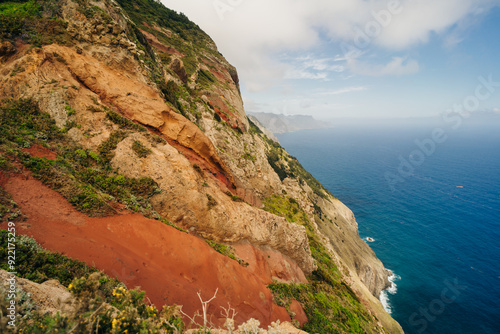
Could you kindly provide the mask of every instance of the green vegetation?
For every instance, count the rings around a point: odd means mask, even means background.
[[[264,209],[265,210],[276,215],[283,217],[289,222],[301,224],[305,224],[309,222],[306,214],[300,207],[295,199],[288,197],[280,197],[275,195],[269,198],[263,199]]]
[[[143,158],[147,157],[152,151],[146,147],[139,141],[134,141],[132,145],[132,148],[134,151],[138,156],[138,157]]]
[[[62,64],[67,64],[67,62],[64,57],[63,57],[59,54],[57,52],[53,52],[53,55],[55,59],[59,62],[64,63]]]
[[[243,202],[243,199],[240,197],[236,195],[234,195],[228,190],[227,192],[226,190],[226,196],[227,194],[230,198],[231,196],[232,201],[239,202]]]
[[[108,140],[102,143],[99,148],[99,154],[72,143],[70,139],[66,137],[62,130],[58,129],[48,114],[40,112],[36,103],[31,100],[15,100],[4,102],[0,107],[0,154],[4,157],[5,164],[0,164],[5,171],[9,170],[9,161],[17,160],[32,172],[34,176],[54,190],[60,193],[80,211],[90,216],[105,216],[115,214],[114,202],[122,203],[132,210],[144,214],[145,216],[158,219],[159,215],[154,211],[148,199],[159,191],[156,183],[150,178],[129,178],[119,174],[113,170],[109,164],[116,146],[128,134],[123,131],[117,131],[111,134]],[[32,156],[20,149],[32,145],[48,146],[58,155],[55,160]]]
[[[159,2],[148,0],[119,0],[117,1],[135,23],[142,26],[145,21],[150,25],[155,25],[169,29],[178,34],[183,39],[190,41],[194,41],[200,38],[205,38],[207,37],[197,25],[189,20],[183,13],[178,13],[167,8]]]
[[[84,3],[80,3],[80,6],[78,7],[78,11],[85,15],[87,19],[95,19],[105,24],[110,24],[113,20],[106,12],[99,7],[94,5],[81,6]]]
[[[263,133],[257,125],[255,125],[255,123],[251,121],[251,119],[247,117],[247,119],[249,123],[249,133],[251,134],[264,135]]]
[[[9,221],[9,222],[21,220],[24,218],[16,203],[12,199],[10,195],[0,186],[0,222],[5,221],[5,222]]]
[[[316,260],[318,268],[308,279],[310,283],[301,285],[271,283],[269,287],[273,292],[276,302],[280,305],[288,307],[292,298],[300,302],[303,306],[309,320],[303,329],[312,333],[373,333],[372,324],[374,320],[369,314],[349,287],[341,281],[341,275],[325,246],[316,233],[306,214],[300,207],[295,199],[287,197],[272,196],[263,200],[264,210],[285,218],[289,222],[303,225],[306,229],[312,256]]]
[[[16,245],[16,266],[17,276],[39,283],[52,279],[56,279],[66,286],[76,300],[73,310],[62,314],[53,315],[49,313],[43,314],[34,307],[34,302],[26,292],[17,292],[17,312],[20,316],[16,322],[18,332],[35,333],[135,333],[174,333],[174,328],[182,331],[183,325],[178,306],[164,307],[161,311],[146,301],[144,292],[136,290],[127,290],[123,284],[78,261],[70,259],[61,254],[49,252],[43,249],[32,238],[18,235]],[[0,230],[0,261],[2,269],[7,269],[8,237],[8,231]],[[10,304],[5,291],[0,294],[0,311],[4,314],[8,314],[7,308]]]
[[[47,280],[52,279],[57,279],[62,284],[66,286],[76,277],[86,277],[97,270],[87,266],[83,263],[76,260],[72,260],[61,254],[44,251],[41,248],[33,239],[18,235],[16,245],[16,271],[19,277],[25,278],[37,283],[42,283]],[[8,232],[4,230],[0,230],[0,268],[8,271],[7,257],[8,245]]]
[[[246,160],[248,160],[254,162],[256,161],[256,157],[253,155],[247,152],[248,153],[245,153],[240,157]]]
[[[29,1],[5,2],[0,4],[0,39],[14,40],[19,38],[28,43],[38,46],[54,43],[55,42],[59,44],[68,45],[72,43],[71,39],[66,30],[67,24],[61,20],[57,18],[58,0],[31,0]]]
[[[295,157],[290,155],[277,143],[273,141],[263,134],[259,136],[266,141],[268,145],[268,150],[267,155],[268,161],[272,168],[277,173],[281,180],[283,180],[288,177],[295,178],[301,183],[305,182],[313,191],[317,195],[323,198],[327,198],[329,196],[333,196],[329,191],[324,188],[322,184],[313,177],[310,173],[305,170]]]
[[[208,71],[201,69],[198,72],[198,77],[196,81],[197,84],[204,88],[208,88],[217,81],[217,80],[213,74],[209,71]]]
[[[68,116],[71,116],[76,114],[75,108],[74,110],[71,106],[67,105],[66,104],[65,108],[67,112]]]
[[[244,266],[248,266],[249,264],[242,259],[236,256],[232,247],[227,245],[218,243],[214,241],[206,239],[205,241],[216,251],[221,254],[230,258],[236,261],[241,265]]]
[[[209,194],[206,194],[207,199],[208,201],[207,205],[209,209],[213,208],[214,207],[218,204],[216,200]]]
[[[125,139],[127,135],[128,134],[121,130],[111,133],[110,137],[99,146],[99,153],[103,159],[107,162],[111,161],[114,156],[114,151],[119,143],[124,139]]]
[[[179,101],[180,88],[178,86],[174,81],[171,80],[166,83],[167,84],[163,83],[159,85],[160,89],[164,95],[166,100],[172,104],[175,108],[179,110],[179,112],[183,113],[183,109],[182,106]]]
[[[349,287],[342,283],[334,286],[316,281],[310,284],[292,284],[274,283],[268,286],[273,293],[276,303],[281,306],[288,308],[292,299],[299,301],[303,306],[309,320],[302,329],[310,333],[319,333],[323,334],[340,333],[378,333],[378,331],[373,325],[375,318],[369,314]]]
[[[144,132],[147,130],[142,126],[137,124],[127,118],[122,116],[115,112],[110,110],[108,110],[106,114],[107,119],[111,120],[114,123],[120,126],[120,128],[125,129],[139,131]]]

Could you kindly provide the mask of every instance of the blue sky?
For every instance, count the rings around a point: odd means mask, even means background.
[[[238,68],[246,112],[269,112],[289,114],[307,114],[319,118],[354,117],[402,117],[433,116],[445,112],[455,104],[461,104],[476,93],[480,76],[489,81],[500,82],[500,0],[494,0],[312,0],[308,1],[292,0],[161,0],[167,7],[184,13],[212,37],[225,57]],[[473,106],[474,111],[490,110],[500,112],[500,87],[494,86],[493,92]]]

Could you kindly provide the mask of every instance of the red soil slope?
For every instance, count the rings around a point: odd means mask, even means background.
[[[90,218],[74,209],[61,195],[51,190],[38,181],[29,176],[7,178],[0,177],[2,185],[28,218],[27,222],[19,223],[16,232],[34,237],[44,248],[62,253],[91,265],[122,281],[130,288],[141,287],[153,303],[158,306],[176,303],[183,306],[183,310],[190,315],[201,308],[196,292],[200,291],[205,300],[210,298],[218,287],[217,297],[210,305],[209,312],[213,317],[214,322],[221,325],[220,306],[227,306],[228,302],[239,312],[235,319],[239,323],[253,317],[259,320],[264,327],[278,319],[282,321],[291,321],[284,308],[276,306],[272,301],[272,296],[261,278],[250,272],[236,262],[216,252],[201,239],[179,231],[160,222],[148,219],[138,214],[129,214],[103,218]],[[0,224],[0,228],[6,228],[6,224]]]

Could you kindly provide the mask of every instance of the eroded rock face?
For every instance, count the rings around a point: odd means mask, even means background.
[[[118,144],[112,163],[122,174],[132,177],[151,176],[160,186],[163,192],[152,198],[153,204],[159,213],[171,221],[191,229],[202,236],[219,242],[234,243],[247,240],[256,245],[266,245],[285,254],[296,262],[300,269],[298,275],[309,275],[315,268],[309,249],[306,232],[303,226],[288,223],[285,219],[271,214],[242,202],[235,202],[217,186],[214,181],[207,178],[200,172],[192,168],[191,162],[174,148],[168,144],[154,147],[140,134],[134,134]],[[132,148],[132,143],[137,140],[153,151],[147,158],[138,159]]]
[[[376,256],[372,249],[359,237],[357,223],[351,210],[346,207],[343,203],[336,199],[331,199],[327,201],[323,199],[318,199],[318,202],[327,218],[316,222],[320,231],[329,239],[329,244],[345,265],[354,273],[358,276],[372,294],[378,298],[381,291],[389,286],[388,277],[388,273],[381,262]]]
[[[187,83],[188,78],[184,65],[181,60],[180,60],[177,58],[175,58],[172,62],[170,66],[171,69],[176,73],[179,78],[183,83]]]
[[[265,326],[276,320],[291,321],[285,309],[274,304],[272,295],[260,277],[248,271],[236,261],[214,251],[204,240],[177,230],[159,221],[148,219],[138,214],[126,214],[100,218],[90,218],[77,211],[59,194],[49,189],[40,182],[28,176],[12,178],[7,183],[2,185],[12,196],[17,203],[21,203],[21,210],[29,217],[28,221],[18,224],[18,233],[32,236],[42,244],[44,248],[54,252],[62,252],[68,256],[99,268],[112,277],[116,277],[130,288],[138,287],[144,290],[151,301],[160,309],[163,305],[181,304],[185,312],[191,316],[202,307],[196,293],[201,291],[204,300],[210,299],[217,290],[217,295],[211,304],[209,310],[213,322],[221,327],[225,319],[221,314],[221,306],[227,307],[228,302],[238,313],[234,320],[239,324],[251,318],[257,319]],[[20,287],[35,294],[34,299],[48,311],[53,312],[63,308],[73,300],[71,294],[57,282],[49,281],[40,285],[24,280],[18,280]],[[54,216],[51,210],[62,213]],[[6,223],[2,223],[0,228],[6,228]]]
[[[81,127],[71,129],[68,136],[85,147],[94,150],[120,127],[106,119],[106,113],[94,110],[106,107],[148,128],[152,132],[166,139],[166,143],[153,143],[146,133],[132,134],[118,145],[111,164],[121,173],[131,177],[150,176],[159,184],[161,191],[151,201],[162,216],[189,230],[191,234],[220,242],[233,244],[239,254],[251,264],[246,268],[265,282],[275,279],[291,282],[305,282],[306,278],[316,267],[310,251],[304,226],[288,223],[285,219],[261,210],[263,198],[275,195],[293,197],[305,212],[352,286],[389,326],[395,325],[375,298],[387,284],[387,273],[371,249],[358,237],[357,224],[351,211],[334,197],[318,198],[308,186],[293,178],[280,179],[268,162],[266,141],[251,133],[239,90],[239,80],[235,69],[215,53],[201,50],[196,72],[188,77],[183,64],[183,54],[170,45],[165,45],[152,34],[142,32],[155,50],[171,55],[173,60],[164,80],[187,85],[198,94],[191,107],[200,117],[178,114],[165,100],[151,79],[148,67],[139,61],[141,52],[126,34],[128,24],[120,8],[100,1],[95,2],[112,17],[114,22],[108,25],[89,19],[76,10],[76,4],[65,0],[61,15],[69,22],[68,31],[74,39],[74,47],[51,45],[29,51],[24,45],[16,46],[17,53],[9,54],[9,45],[0,74],[0,96],[9,98],[30,97],[39,101],[40,107],[55,119],[57,126],[63,127],[69,122],[76,122]],[[217,84],[203,88],[198,82],[199,69],[216,78]],[[147,157],[139,158],[131,147],[136,140],[152,151]],[[324,218],[315,219],[313,201],[324,212]],[[76,115],[69,115],[65,106],[70,106],[76,111]],[[23,68],[22,72],[11,75],[16,68]],[[175,33],[161,28],[169,36]],[[236,194],[243,202],[233,200]],[[220,275],[228,275],[221,269]]]

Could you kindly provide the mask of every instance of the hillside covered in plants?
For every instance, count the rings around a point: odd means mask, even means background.
[[[369,246],[359,238],[354,214],[326,189],[277,143],[265,135],[245,114],[236,70],[218,51],[213,40],[186,17],[152,0],[31,0],[0,3],[0,215],[0,268],[8,271],[9,227],[15,226],[16,268],[18,277],[16,332],[46,333],[61,332],[88,333],[180,333],[194,328],[206,333],[219,329],[243,333],[296,333],[299,329],[312,333],[402,333],[401,327],[385,312],[377,296],[388,286],[388,273]],[[7,286],[0,285],[1,329],[9,330]],[[0,271],[3,282],[9,273]]]

